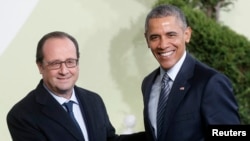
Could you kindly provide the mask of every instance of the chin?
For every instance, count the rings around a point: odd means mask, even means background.
[[[174,65],[174,63],[161,63],[161,67],[166,70],[167,70],[173,67]]]

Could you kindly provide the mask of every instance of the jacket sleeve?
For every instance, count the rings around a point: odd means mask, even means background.
[[[22,115],[24,114],[20,113],[17,113],[19,112],[13,113],[10,111],[7,116],[7,123],[9,130],[10,133],[13,141],[47,141],[46,137],[37,129],[35,127],[32,123],[33,122],[28,121],[28,119],[24,119]]]
[[[100,97],[99,100],[99,104],[100,108],[99,108],[102,112],[104,116],[105,121],[105,125],[107,134],[107,141],[146,141],[145,132],[140,132],[131,134],[121,135],[116,134],[115,128],[113,126],[109,119],[109,115],[108,117],[107,111],[105,107],[104,103]]]
[[[202,101],[202,114],[205,119],[207,124],[240,124],[240,118],[238,112],[238,107],[237,102],[234,95],[233,90],[231,83],[227,77],[225,75],[221,74],[215,74],[215,75],[211,77],[209,81],[208,81],[205,89]]]

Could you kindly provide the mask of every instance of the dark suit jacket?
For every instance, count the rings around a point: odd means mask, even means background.
[[[238,112],[238,106],[235,99],[233,92],[232,86],[228,78],[224,75],[194,59],[191,55],[187,53],[185,60],[173,84],[171,91],[169,95],[167,106],[165,113],[165,118],[163,130],[163,134],[158,141],[197,141],[204,140],[205,130],[208,125],[215,124],[240,124],[240,120]],[[143,79],[142,86],[142,90],[144,102],[144,115],[145,129],[147,133],[149,140],[152,141],[156,140],[149,118],[148,111],[148,106],[151,89],[156,77],[160,74],[160,69],[158,68]]]
[[[40,84],[24,98],[13,107],[9,112],[7,116],[7,121],[8,127],[12,137],[13,141],[83,141],[83,138],[81,132],[79,132],[67,113],[63,108],[46,90],[43,85],[43,81],[41,80]],[[142,139],[143,134],[137,133],[133,135],[129,136],[118,136],[115,134],[115,130],[111,124],[105,108],[105,106],[100,96],[90,91],[75,86],[75,93],[78,100],[80,104],[81,111],[83,114],[89,138],[89,141],[104,141],[111,140],[109,141],[120,140],[138,140]]]

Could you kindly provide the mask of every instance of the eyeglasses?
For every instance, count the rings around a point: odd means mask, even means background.
[[[62,63],[64,63],[65,64],[67,68],[73,68],[77,66],[78,64],[78,59],[68,59],[64,61],[60,61],[56,60],[58,61],[48,62],[47,66],[49,70],[50,69],[53,70],[61,68]]]

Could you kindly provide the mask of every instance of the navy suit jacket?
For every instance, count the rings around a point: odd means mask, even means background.
[[[83,141],[83,137],[81,132],[79,132],[67,113],[63,108],[48,92],[43,85],[43,81],[41,80],[40,84],[32,91],[12,108],[9,112],[7,116],[7,121],[8,127],[12,137],[13,141]],[[80,104],[80,108],[83,115],[89,137],[89,141],[107,141],[134,140],[134,141],[143,139],[143,134],[137,133],[130,136],[119,136],[115,134],[115,130],[111,124],[103,102],[100,96],[95,93],[76,86],[74,87],[76,96]]]
[[[164,120],[163,135],[156,141],[199,141],[204,140],[205,132],[207,126],[214,124],[240,124],[240,118],[238,112],[238,106],[235,98],[233,93],[233,89],[230,80],[226,76],[207,66],[198,61],[189,54],[188,53],[183,64],[174,81],[169,95],[168,102],[166,108]],[[151,89],[154,82],[156,78],[160,73],[160,69],[158,68],[144,78],[142,85],[142,89],[144,105],[144,115],[145,129],[148,136],[148,140],[151,141],[157,140],[154,134],[154,130],[151,125],[149,118],[149,110],[148,106]]]

